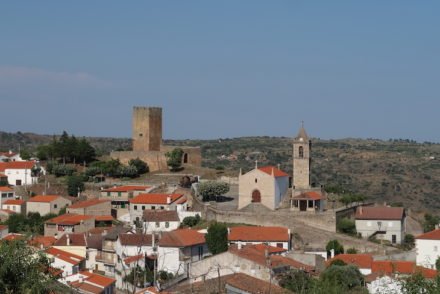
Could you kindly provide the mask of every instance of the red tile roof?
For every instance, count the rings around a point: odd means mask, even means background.
[[[119,234],[119,240],[122,246],[152,246],[152,235],[150,234]]]
[[[254,245],[246,245],[246,247],[251,247],[262,252],[264,252],[267,250],[269,254],[272,254],[285,252],[288,250],[283,248],[271,246],[263,244],[256,244]]]
[[[435,229],[435,230],[422,234],[416,237],[416,239],[434,240],[440,240],[440,229]]]
[[[101,199],[88,199],[90,200],[80,201],[75,203],[67,207],[72,209],[83,208],[98,205],[104,203],[110,202],[109,200]]]
[[[176,204],[180,205],[178,204],[182,204],[186,202],[187,202],[187,198],[185,197],[184,197],[180,198],[180,199],[176,201]]]
[[[10,192],[14,191],[13,189],[7,186],[0,186],[0,192]]]
[[[382,260],[372,261],[372,266],[371,268],[373,273],[378,272],[380,272],[388,274],[394,273],[407,274],[411,274],[415,272],[415,268],[416,268],[415,262],[409,261],[402,261]]]
[[[366,254],[340,254],[327,261],[328,266],[329,265],[335,260],[340,260],[346,263],[347,264],[355,265],[360,268],[367,269],[371,269],[372,265],[373,259],[372,255]]]
[[[82,221],[95,218],[93,217],[95,216],[85,215],[69,214],[65,214],[53,218],[46,221],[46,223],[62,225],[74,225],[78,224]]]
[[[168,199],[170,196],[170,203],[172,203],[177,200],[183,196],[183,194],[139,194],[139,195],[128,201],[133,204],[168,204]]]
[[[59,198],[61,196],[57,195],[38,195],[29,199],[28,202],[44,202],[49,203]]]
[[[41,245],[45,248],[52,246],[57,240],[55,237],[47,236],[36,236],[29,240],[29,245],[36,247],[40,247]]]
[[[8,225],[0,225],[0,231],[3,230],[8,229]]]
[[[86,238],[86,234],[84,233],[65,233],[55,242],[55,246],[87,246]],[[67,245],[67,237],[69,237],[69,245]]]
[[[4,172],[7,169],[32,169],[32,168],[35,164],[35,162],[33,161],[12,161],[8,162],[0,162],[0,172]]]
[[[114,219],[112,215],[97,215],[99,216],[94,216],[96,222],[105,221],[113,221]]]
[[[320,193],[319,193],[315,191],[309,191],[311,192],[306,192],[292,198],[294,199],[298,199],[315,200],[321,200],[325,199],[325,196]]]
[[[25,202],[26,201],[22,200],[8,199],[10,200],[5,200],[7,201],[3,202],[3,204],[10,205],[21,205],[25,203]]]
[[[80,274],[86,276],[87,276],[86,281],[93,284],[98,285],[102,287],[107,287],[111,285],[116,282],[116,280],[111,278],[100,275],[93,273],[88,272],[90,271],[81,271]]]
[[[228,235],[228,241],[257,241],[255,242],[263,241],[261,242],[268,241],[272,241],[289,242],[290,238],[287,228],[283,227],[268,227],[260,226],[262,227],[252,226],[239,226],[230,228],[230,232]]]
[[[272,293],[277,294],[286,293],[286,290],[281,287],[251,276],[241,273],[236,273],[230,277],[226,280],[226,284],[231,286],[237,289],[239,289],[247,293],[263,294],[264,293]]]
[[[22,234],[10,233],[1,240],[4,241],[2,240],[8,241],[12,241],[20,239],[22,239],[25,237]]]
[[[98,286],[93,285],[86,282],[73,281],[75,282],[71,282],[70,285],[73,288],[78,289],[78,291],[81,291],[77,293],[85,293],[90,294],[88,293],[96,294],[100,294],[104,293],[103,288]]]
[[[144,255],[142,254],[138,254],[140,255],[132,256],[128,257],[124,259],[124,263],[128,265],[129,264],[143,259],[144,257]]]
[[[270,166],[267,166],[258,168],[260,170],[266,173],[267,174],[272,175],[272,173],[273,173],[275,177],[288,177],[289,175],[283,171],[277,168],[278,167]]]
[[[147,221],[148,222],[178,222],[179,220],[178,214],[176,210],[169,210],[171,211],[163,210],[144,210],[143,215],[143,220]]]
[[[356,209],[355,219],[364,220],[400,220],[404,217],[405,213],[404,208],[398,207],[388,207],[384,206],[380,207],[363,207],[361,206]]]
[[[12,157],[14,156],[18,154],[10,151],[8,152],[0,152],[0,156],[11,157]]]
[[[119,186],[106,189],[102,190],[102,192],[121,192],[138,191],[145,191],[151,188],[151,186],[132,186],[128,185],[126,186]]]
[[[46,253],[60,259],[73,265],[78,265],[81,261],[85,260],[85,258],[80,256],[66,251],[51,247],[45,250]]]
[[[180,247],[178,248],[197,245],[206,243],[205,235],[195,230],[191,229],[179,229],[174,231],[164,232],[162,237],[159,241],[160,246],[165,247]]]

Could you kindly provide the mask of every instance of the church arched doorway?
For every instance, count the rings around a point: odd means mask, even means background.
[[[252,193],[252,203],[260,203],[261,201],[261,195],[259,190],[254,190]]]

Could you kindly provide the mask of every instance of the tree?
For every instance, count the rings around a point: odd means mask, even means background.
[[[363,281],[363,277],[358,268],[352,265],[347,265],[343,266],[337,265],[332,265],[323,271],[320,277],[321,281],[325,283],[337,285],[344,289],[351,289],[362,285]]]
[[[439,271],[440,269],[440,257],[438,257],[436,261],[436,265],[435,263],[437,271]]]
[[[434,230],[437,224],[438,225],[440,223],[440,219],[438,216],[434,216],[430,214],[425,214],[423,224],[424,232],[428,232]]]
[[[119,165],[117,176],[119,177],[123,177],[134,178],[138,176],[138,172],[136,167],[131,165],[127,166],[121,165],[120,167]]]
[[[148,172],[149,172],[149,168],[147,164],[148,163],[146,163],[138,158],[134,159],[131,159],[129,162],[129,166],[133,166],[137,169],[137,173],[140,174],[144,174]]]
[[[297,270],[290,270],[290,271],[282,275],[278,284],[282,287],[291,291],[295,293],[308,293],[309,291],[313,286],[314,280],[310,277],[311,276],[303,271]]]
[[[228,183],[223,182],[211,181],[206,181],[208,182],[203,182],[199,184],[198,189],[199,193],[202,197],[203,201],[207,201],[216,199],[217,197],[222,195],[228,192],[230,187]]]
[[[343,218],[338,222],[337,226],[337,230],[343,233],[350,235],[355,235],[356,233],[356,227],[355,222],[347,218]]]
[[[67,189],[68,195],[73,196],[77,196],[79,192],[80,192],[84,191],[85,187],[83,182],[83,178],[80,176],[76,175],[72,175],[67,178]]]
[[[227,241],[228,230],[225,224],[221,223],[214,223],[209,226],[207,234],[205,236],[206,241],[209,251],[213,254],[217,254],[228,250],[228,239]]]
[[[173,171],[177,171],[181,167],[182,163],[183,150],[180,148],[174,148],[172,151],[168,152],[165,154],[167,158],[167,164],[171,169]]]
[[[349,254],[357,254],[358,252],[358,250],[357,249],[352,247],[352,248],[347,249],[346,253]]]
[[[26,245],[24,241],[13,241],[11,242],[2,242],[0,246],[0,293],[61,293],[59,287],[55,281],[55,278],[49,273],[49,261],[44,254],[38,251],[35,251]]]
[[[331,261],[330,265],[344,266],[347,265],[343,260],[339,259],[335,259]]]
[[[415,237],[411,234],[406,234],[402,243],[402,247],[406,250],[411,250],[415,245]]]
[[[200,222],[201,219],[199,214],[198,214],[194,216],[189,216],[184,218],[182,222],[182,226],[185,227],[192,227],[196,225]]]
[[[332,240],[328,242],[326,246],[327,254],[330,255],[330,252],[333,248],[334,250],[334,254],[336,255],[345,253],[344,252],[344,247],[340,244],[338,240]]]

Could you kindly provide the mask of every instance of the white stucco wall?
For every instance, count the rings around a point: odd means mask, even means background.
[[[31,174],[31,170],[29,169],[5,169],[5,174],[8,178],[8,181],[9,185],[14,185],[15,187],[17,180],[21,180],[21,185],[30,185],[38,182],[38,177],[32,177]]]
[[[239,192],[238,209],[243,208],[251,203],[252,203],[252,194],[254,190],[259,190],[261,197],[261,203],[270,209],[275,210],[275,190],[276,182],[275,178],[268,174],[258,169],[255,169],[245,174],[239,176]]]
[[[159,223],[153,222],[143,222],[144,233],[161,232],[172,231],[178,229],[180,225],[180,221],[172,221],[174,222],[157,222]],[[167,228],[167,223],[168,223],[168,227]]]
[[[435,264],[437,259],[440,255],[440,240],[428,240],[416,239],[416,264],[422,266],[433,269],[435,269]]]
[[[376,234],[377,239],[387,240],[392,242],[392,235],[396,235],[396,243],[399,244],[402,242],[404,235],[404,227],[400,220],[355,220],[357,233],[361,233],[362,237],[367,238],[372,235],[379,230],[378,222],[381,222],[380,231],[385,231],[385,234]]]

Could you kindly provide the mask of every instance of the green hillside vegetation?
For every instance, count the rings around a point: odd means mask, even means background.
[[[428,143],[419,143],[409,140],[346,139],[334,140],[327,140],[313,139],[312,152],[312,182],[316,185],[324,185],[334,190],[366,195],[369,200],[388,203],[397,206],[405,206],[417,210],[440,211],[440,144]],[[246,137],[229,139],[207,140],[165,140],[165,144],[176,146],[202,146],[203,166],[216,169],[227,175],[237,175],[240,168],[245,172],[253,168],[257,159],[261,165],[275,165],[280,164],[282,169],[290,173],[292,169],[292,139],[285,137]],[[25,133],[19,133],[13,134],[0,132],[0,150],[17,149],[19,144],[24,150],[35,151],[38,145],[50,143],[52,136],[43,136]],[[86,138],[96,150],[97,155],[107,154],[112,150],[130,150],[130,139],[106,138]]]

